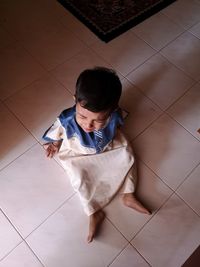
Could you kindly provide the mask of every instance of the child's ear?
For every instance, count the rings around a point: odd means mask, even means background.
[[[73,98],[76,103],[76,98],[74,94],[73,97]]]

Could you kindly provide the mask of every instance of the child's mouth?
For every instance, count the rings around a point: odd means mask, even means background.
[[[95,129],[91,128],[84,128],[83,126],[83,130],[86,132],[91,132]]]

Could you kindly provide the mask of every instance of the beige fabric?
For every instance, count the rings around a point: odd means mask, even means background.
[[[98,154],[95,153],[94,149],[86,148],[81,146],[77,137],[69,138],[71,139],[64,138],[58,157],[69,176],[74,189],[78,194],[81,200],[81,202],[87,215],[90,215],[107,205],[120,189],[120,193],[129,193],[134,192],[136,178],[136,174],[134,174],[134,159],[131,147],[122,133],[118,129],[116,136],[112,142],[106,147],[102,153]]]

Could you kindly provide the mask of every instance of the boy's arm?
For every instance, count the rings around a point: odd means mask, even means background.
[[[60,140],[58,141],[52,142],[44,144],[43,146],[46,152],[46,156],[50,158],[51,158],[56,154],[57,154],[59,150],[62,143],[62,140]]]
[[[46,154],[47,157],[52,158],[59,150],[61,146],[63,139],[63,128],[60,122],[59,118],[57,118],[53,125],[48,129],[46,131],[43,136],[43,139],[48,142],[43,145],[43,146],[45,150]]]

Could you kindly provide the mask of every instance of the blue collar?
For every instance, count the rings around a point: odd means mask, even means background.
[[[94,132],[90,132],[88,133],[83,130],[77,123],[75,117],[76,112],[76,108],[74,105],[73,107],[65,110],[60,114],[59,119],[61,123],[61,125],[65,128],[67,137],[70,139],[72,137],[76,135],[79,139],[81,144],[85,147],[92,148],[96,149],[97,153],[101,152],[106,145],[113,139],[116,131],[117,126],[121,125],[123,124],[123,120],[120,113],[120,110],[115,111],[111,114],[110,119],[107,125],[103,129],[99,130],[101,133],[102,139],[100,144],[95,136]]]

